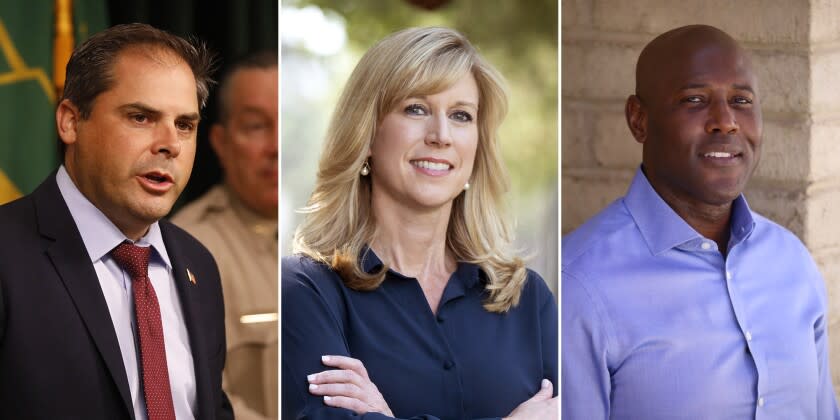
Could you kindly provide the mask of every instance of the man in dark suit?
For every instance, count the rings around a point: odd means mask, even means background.
[[[0,419],[209,419],[232,418],[231,407],[220,385],[225,355],[224,314],[218,269],[211,255],[199,242],[177,227],[159,219],[168,213],[189,178],[195,153],[197,124],[209,90],[212,58],[205,47],[143,24],[119,25],[93,36],[75,50],[68,64],[63,98],[57,107],[56,119],[63,152],[63,164],[31,194],[0,208],[0,367]]]

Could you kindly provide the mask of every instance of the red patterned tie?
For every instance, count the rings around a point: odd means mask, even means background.
[[[124,241],[111,251],[111,255],[121,268],[131,276],[137,327],[139,333],[142,367],[142,381],[148,418],[150,420],[175,420],[173,403],[169,379],[161,317],[158,301],[153,287],[148,275],[148,262],[151,248],[136,246]]]

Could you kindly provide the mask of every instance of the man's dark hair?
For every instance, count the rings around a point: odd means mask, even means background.
[[[215,83],[211,77],[216,65],[215,54],[210,51],[204,42],[192,37],[186,39],[146,24],[133,23],[116,25],[93,35],[74,50],[66,67],[66,76],[62,99],[68,99],[78,108],[83,119],[87,119],[90,115],[96,97],[114,85],[113,70],[117,56],[128,48],[137,47],[148,47],[155,52],[162,51],[173,54],[183,60],[191,69],[196,81],[197,97],[200,109],[204,108],[208,97],[211,85]],[[61,159],[63,160],[65,146],[63,142],[59,141]]]
[[[221,81],[217,99],[217,120],[222,123],[226,122],[230,115],[229,108],[229,100],[230,80],[238,71],[249,69],[268,69],[278,67],[278,54],[276,50],[265,50],[252,53],[247,55],[234,61],[232,65],[226,69]]]

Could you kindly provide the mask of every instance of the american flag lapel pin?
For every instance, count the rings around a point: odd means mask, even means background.
[[[196,284],[196,278],[192,272],[187,268],[187,275],[190,282],[191,283],[194,285]]]

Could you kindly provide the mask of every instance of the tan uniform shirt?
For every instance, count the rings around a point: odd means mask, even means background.
[[[235,416],[239,420],[277,418],[278,381],[277,377],[278,361],[277,305],[278,291],[278,248],[277,241],[278,223],[276,219],[266,219],[247,209],[224,185],[217,185],[201,197],[180,210],[171,221],[190,233],[209,249],[218,264],[223,288],[226,320],[227,356],[223,377],[223,386],[233,404]]]

